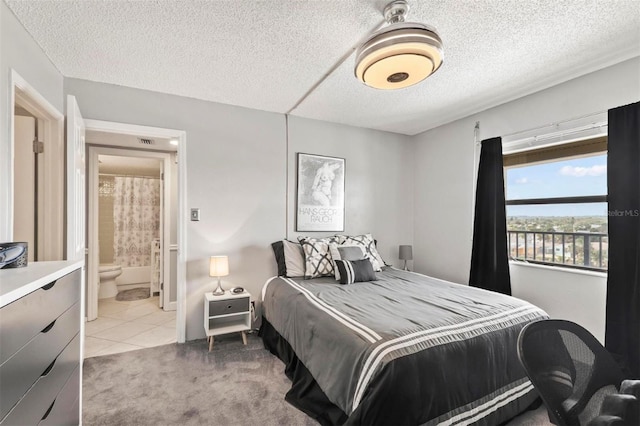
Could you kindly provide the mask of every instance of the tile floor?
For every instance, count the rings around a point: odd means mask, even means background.
[[[166,312],[158,307],[158,296],[147,299],[123,302],[117,301],[113,298],[99,300],[98,319],[85,323],[85,335],[84,358],[123,352],[176,342],[176,328],[175,311]]]

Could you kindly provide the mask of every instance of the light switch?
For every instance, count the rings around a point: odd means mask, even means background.
[[[191,221],[199,221],[200,219],[200,209],[198,208],[191,208]]]

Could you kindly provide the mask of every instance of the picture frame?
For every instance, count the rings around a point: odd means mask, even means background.
[[[302,153],[297,153],[296,232],[344,232],[345,206],[345,185],[346,163],[344,158]]]

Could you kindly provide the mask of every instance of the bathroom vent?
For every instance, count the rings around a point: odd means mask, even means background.
[[[155,141],[153,139],[139,138],[139,143],[145,145],[154,145],[155,143]]]

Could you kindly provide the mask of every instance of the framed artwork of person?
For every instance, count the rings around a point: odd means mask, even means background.
[[[345,159],[311,154],[297,153],[297,181],[296,232],[322,231],[339,232],[344,231],[345,203],[344,197],[345,191]]]

